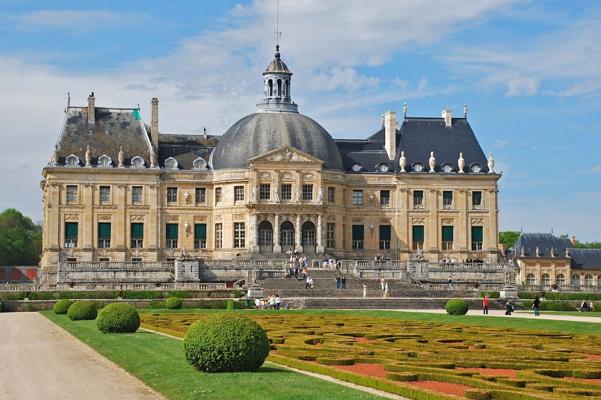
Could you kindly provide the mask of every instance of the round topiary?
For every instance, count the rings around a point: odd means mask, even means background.
[[[181,309],[183,304],[182,299],[178,297],[170,297],[165,300],[165,307],[168,309]]]
[[[97,308],[96,304],[91,301],[84,300],[82,301],[77,301],[70,305],[67,312],[67,316],[72,320],[94,320],[97,315]]]
[[[55,314],[67,314],[67,312],[69,308],[73,303],[73,301],[69,299],[61,299],[56,302],[53,306],[53,310]]]
[[[184,339],[184,347],[187,361],[200,371],[216,372],[255,371],[262,365],[268,354],[270,347],[268,338],[264,330],[259,324],[248,318],[238,314],[230,313],[223,313],[210,316],[193,324],[188,330]]]
[[[469,308],[469,304],[466,300],[458,299],[452,299],[447,302],[445,307],[447,314],[452,315],[464,315],[468,312]]]
[[[96,323],[99,330],[104,333],[133,333],[140,327],[140,317],[136,309],[132,306],[123,302],[118,303],[111,303],[99,312]]]

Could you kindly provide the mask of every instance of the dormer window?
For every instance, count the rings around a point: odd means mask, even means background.
[[[384,173],[389,171],[389,168],[387,164],[382,163],[377,166],[378,171]]]
[[[66,157],[65,162],[65,166],[70,167],[80,167],[80,161],[78,157],[74,155],[70,155]]]
[[[472,164],[470,167],[471,172],[474,173],[480,173],[482,169],[480,165],[476,163],[477,164]]]
[[[443,173],[451,173],[453,169],[452,165],[447,163],[446,163],[441,166]]]
[[[131,166],[134,168],[144,168],[145,166],[145,162],[143,158],[139,156],[136,156],[132,158],[131,162]]]
[[[193,169],[196,170],[206,170],[207,168],[207,162],[201,157],[199,157],[195,159],[193,163]]]
[[[178,169],[178,163],[176,159],[172,157],[168,157],[164,162],[164,165],[165,169],[169,169],[173,170]]]
[[[357,163],[352,165],[352,170],[355,172],[360,172],[362,170],[362,166],[359,164]]]
[[[421,163],[417,162],[413,164],[412,168],[414,172],[422,172],[423,170],[423,165]]]
[[[98,165],[99,167],[110,168],[112,167],[112,161],[110,157],[106,155],[104,155],[98,158]]]

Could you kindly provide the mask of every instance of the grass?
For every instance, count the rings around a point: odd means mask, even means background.
[[[42,314],[109,359],[114,362],[169,399],[213,399],[217,400],[238,399],[251,400],[276,399],[291,400],[346,399],[382,399],[382,398],[336,384],[290,371],[273,365],[264,366],[254,373],[227,373],[213,374],[201,373],[192,368],[184,358],[182,341],[147,332],[113,335],[99,333],[94,321],[72,321],[65,316],[46,311]]]
[[[558,315],[563,315],[579,317],[601,317],[601,311],[586,312],[570,311],[541,311],[541,314]],[[533,314],[532,310],[518,310],[517,313],[524,314]]]
[[[381,310],[282,310],[278,311],[268,310],[236,310],[236,312],[259,314],[287,313],[294,314],[324,314],[390,318],[411,321],[422,321],[457,325],[510,328],[564,333],[579,334],[601,335],[601,324],[582,322],[530,319],[472,315],[458,316],[452,316],[445,314],[410,312],[402,312]],[[182,310],[140,310],[141,313],[171,312],[180,313],[202,313],[219,312],[224,310],[200,310],[184,309]]]

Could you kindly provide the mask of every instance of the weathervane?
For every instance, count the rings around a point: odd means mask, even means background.
[[[279,41],[282,36],[282,32],[279,31],[279,0],[276,0],[276,30],[274,31],[276,40],[276,46],[279,46]]]

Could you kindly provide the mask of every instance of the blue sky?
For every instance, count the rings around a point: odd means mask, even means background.
[[[601,6],[596,1],[395,1],[281,0],[280,21],[282,56],[294,73],[292,93],[301,111],[319,121],[334,137],[366,137],[379,129],[381,113],[391,108],[401,112],[403,102],[408,102],[410,116],[439,116],[443,107],[449,106],[460,115],[465,102],[469,107],[468,118],[486,154],[492,152],[503,175],[500,185],[500,228],[576,235],[581,240],[601,240]],[[262,95],[261,73],[273,56],[276,2],[108,1],[89,2],[4,0],[0,6],[0,152],[5,165],[0,170],[0,183],[4,189],[0,208],[17,207],[38,221],[41,217],[40,175],[59,133],[68,90],[72,94],[72,104],[84,104],[88,93],[94,90],[99,106],[126,107],[140,105],[147,120],[150,98],[160,97],[161,130],[171,133],[201,132],[204,126],[213,134],[221,134],[238,119],[252,111]]]

